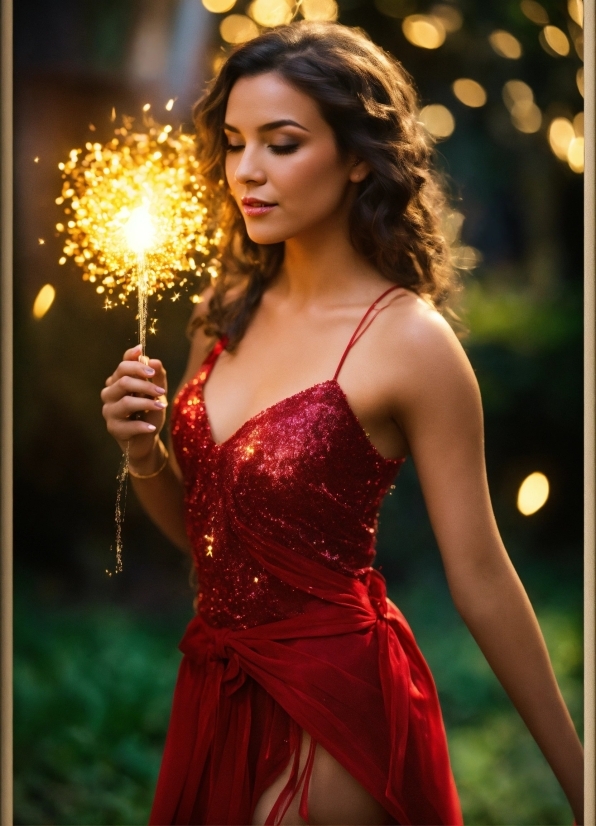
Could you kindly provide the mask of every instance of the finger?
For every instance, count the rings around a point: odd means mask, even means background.
[[[138,344],[133,347],[126,350],[123,356],[123,360],[127,361],[128,360],[138,360],[138,359],[142,352],[141,344]]]
[[[145,380],[153,378],[155,374],[155,369],[140,362],[132,360],[125,360],[120,363],[112,375],[112,380],[117,380],[123,376],[134,376]]]
[[[129,376],[123,376],[101,390],[101,397],[104,402],[114,402],[128,395],[137,395],[146,396],[150,398],[156,398],[166,393],[164,388],[149,381]]]
[[[155,434],[156,430],[155,426],[147,422],[140,420],[123,420],[108,429],[111,435],[119,442],[125,442],[135,437]]]
[[[166,408],[166,403],[160,400],[149,399],[140,397],[126,396],[117,401],[107,405],[106,418],[119,419],[126,419],[136,413],[161,412]]]
[[[161,361],[157,359],[150,359],[148,366],[156,372],[154,374],[150,380],[167,391],[167,373]]]

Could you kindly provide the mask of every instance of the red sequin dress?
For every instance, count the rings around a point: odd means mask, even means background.
[[[404,460],[385,459],[370,442],[336,379],[346,355],[372,318],[382,295],[372,306],[353,335],[334,377],[280,401],[250,419],[222,444],[214,443],[203,398],[203,387],[226,340],[218,342],[194,378],[179,392],[172,409],[172,442],[184,477],[187,530],[192,544],[199,585],[195,613],[179,646],[183,653],[150,824],[250,824],[257,800],[291,762],[290,777],[265,822],[279,824],[292,799],[298,795],[301,817],[308,823],[308,791],[316,744],[320,743],[401,824],[461,824],[461,812],[450,767],[443,723],[433,678],[403,616],[387,597],[384,578],[372,568],[379,505]],[[299,766],[301,728],[313,738],[305,767]]]

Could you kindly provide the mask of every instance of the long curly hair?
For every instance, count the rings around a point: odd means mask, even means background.
[[[369,164],[371,171],[360,184],[351,210],[349,228],[352,245],[388,280],[408,288],[430,301],[438,310],[447,306],[447,300],[460,286],[441,223],[448,204],[444,186],[432,164],[433,142],[418,118],[418,98],[412,79],[397,59],[370,41],[363,31],[338,24],[302,21],[269,31],[234,49],[193,109],[202,174],[212,191],[221,237],[219,267],[208,309],[195,323],[204,326],[209,335],[228,336],[228,349],[233,350],[241,339],[264,292],[284,261],[284,243],[260,245],[249,239],[242,214],[225,183],[226,142],[223,128],[229,93],[239,78],[273,72],[316,101],[321,113],[334,132],[339,153],[352,153]]]

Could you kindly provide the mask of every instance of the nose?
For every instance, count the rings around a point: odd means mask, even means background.
[[[240,157],[234,173],[235,180],[239,183],[244,184],[253,183],[258,184],[262,184],[266,182],[266,175],[258,158],[258,153],[246,146],[240,155]]]

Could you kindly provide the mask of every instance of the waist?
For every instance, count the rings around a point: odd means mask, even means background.
[[[334,600],[329,592],[325,598],[308,599],[301,611],[277,620],[238,628],[232,623],[225,625],[210,624],[207,617],[199,611],[190,622],[179,647],[181,651],[189,656],[203,659],[206,653],[215,651],[222,657],[227,646],[241,650],[263,641],[279,641],[315,637],[336,636],[359,632],[375,625],[381,619],[386,618],[388,607],[385,580],[379,572],[370,568],[365,581],[344,579],[343,587],[337,589]]]

